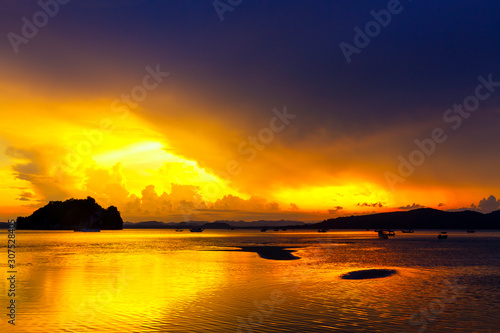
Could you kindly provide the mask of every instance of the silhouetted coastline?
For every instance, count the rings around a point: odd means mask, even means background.
[[[356,216],[342,217],[334,219],[329,219],[316,224],[308,225],[308,227],[316,228],[339,229],[439,229],[500,229],[500,210],[485,214],[473,211],[448,212],[429,208],[422,208],[408,211],[383,213]]]
[[[83,200],[71,199],[64,202],[54,201],[36,211],[30,217],[18,217],[16,227],[18,229],[49,230],[68,230],[80,228],[99,228],[103,230],[117,230],[133,228],[142,229],[189,229],[195,227],[201,227],[205,229],[254,229],[282,227],[289,230],[328,229],[401,229],[405,230],[414,229],[437,229],[496,230],[500,229],[500,210],[485,214],[474,211],[449,212],[428,208],[422,208],[413,210],[340,217],[316,223],[306,223],[299,221],[275,220],[263,220],[247,222],[241,221],[219,220],[214,222],[202,221],[171,222],[167,223],[158,221],[130,222],[123,222],[118,211],[114,205],[105,210],[97,204],[93,198],[89,197]],[[7,228],[7,222],[0,222],[0,229]],[[72,202],[75,206],[70,208]]]
[[[155,221],[139,222],[135,223],[129,222],[124,222],[124,228],[170,228],[174,229],[181,228],[202,227],[205,229],[250,229],[273,228],[277,226],[285,227],[290,230],[317,229],[400,229],[408,230],[415,229],[500,229],[500,210],[485,214],[473,211],[448,212],[429,208],[421,208],[408,211],[403,211],[383,213],[341,217],[330,219],[317,223],[311,223],[307,224],[303,222],[291,221],[254,221],[250,222],[238,221],[216,221],[211,223],[206,221],[192,221],[176,223],[167,223]],[[284,224],[284,222],[290,222],[290,224]]]
[[[123,227],[126,229],[130,228],[153,229],[189,229],[195,227],[201,227],[205,229],[260,229],[264,227],[289,227],[293,228],[298,227],[302,227],[307,225],[305,222],[285,220],[263,220],[246,222],[244,221],[217,220],[216,222],[201,221],[171,222],[148,221],[140,222],[124,222]]]

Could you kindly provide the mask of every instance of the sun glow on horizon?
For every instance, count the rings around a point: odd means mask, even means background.
[[[380,179],[383,172],[375,159],[363,168],[335,165],[339,161],[324,159],[324,150],[319,149],[316,155],[310,146],[306,155],[302,150],[287,148],[286,133],[280,133],[251,159],[239,151],[239,144],[257,130],[245,128],[233,128],[231,124],[208,116],[202,112],[196,117],[191,117],[190,109],[179,115],[166,113],[157,114],[154,105],[142,106],[131,110],[126,116],[112,111],[113,96],[100,96],[93,99],[78,98],[76,93],[64,95],[59,91],[52,96],[44,96],[35,92],[26,100],[22,100],[23,90],[33,92],[21,84],[12,84],[0,101],[0,108],[9,111],[2,120],[0,143],[5,147],[0,162],[2,213],[4,219],[29,214],[49,201],[92,196],[103,205],[116,205],[124,215],[147,219],[154,217],[178,219],[182,218],[181,205],[187,205],[207,219],[231,218],[238,219],[244,212],[255,211],[257,217],[278,218],[298,217],[316,219],[319,213],[329,217],[352,213],[381,212],[414,205],[445,209],[467,207],[494,192],[494,188],[439,185],[429,180],[420,184],[417,179],[410,179],[393,192]],[[77,156],[79,160],[72,166],[59,168],[83,142],[90,142],[91,148],[88,153]],[[242,170],[238,175],[227,177],[227,166],[233,161],[237,161]],[[98,125],[104,120],[110,121],[111,127],[103,129]],[[168,105],[162,107],[169,109],[177,106]],[[347,142],[343,147],[350,148]]]

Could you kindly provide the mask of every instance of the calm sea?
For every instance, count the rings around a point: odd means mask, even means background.
[[[438,231],[418,231],[414,234],[398,234],[387,240],[378,239],[374,231],[334,231],[326,233],[290,231],[251,231],[205,231],[201,233],[179,232],[172,230],[127,230],[95,233],[16,231],[16,326],[7,323],[9,280],[2,278],[0,332],[311,332],[500,332],[500,232],[479,232],[468,234],[463,231],[448,231],[448,240],[437,240]],[[295,248],[298,260],[265,260],[253,252],[227,251],[242,246],[272,246]],[[397,273],[386,278],[353,280],[341,279],[342,275],[352,271],[376,268],[395,269]],[[2,276],[7,277],[7,230],[0,233]]]

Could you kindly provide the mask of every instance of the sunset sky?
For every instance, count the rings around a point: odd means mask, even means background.
[[[34,1],[2,1],[0,57],[0,220],[27,215],[50,201],[91,196],[102,206],[116,205],[125,221],[247,220],[278,219],[317,221],[338,216],[429,207],[446,210],[473,209],[487,213],[500,207],[500,153],[500,5],[498,1],[379,1],[284,1],[220,1],[216,9],[212,1],[153,1],[125,0],[49,1],[49,15]],[[376,17],[387,21],[375,24],[368,42],[354,36]],[[348,44],[357,50],[347,57],[341,46]],[[377,13],[393,8],[390,18]]]

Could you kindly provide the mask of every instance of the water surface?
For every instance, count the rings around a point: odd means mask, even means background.
[[[17,315],[15,328],[8,324],[5,310],[0,323],[0,331],[7,332],[416,332],[425,328],[424,332],[498,332],[500,325],[500,254],[499,250],[500,232],[467,234],[463,231],[448,231],[449,240],[437,240],[435,231],[417,231],[413,234],[400,234],[388,240],[380,240],[373,231],[341,231],[324,233],[289,231],[269,232],[232,230],[177,233],[172,230],[125,230],[94,233],[77,233],[65,231],[17,231]],[[264,246],[272,246],[292,250],[297,260],[275,260],[260,256],[257,250]],[[350,271],[384,269],[395,270],[397,274],[375,279],[341,279]],[[6,231],[2,231],[2,268],[7,271]],[[8,281],[4,279],[0,286],[2,304],[7,304]]]

